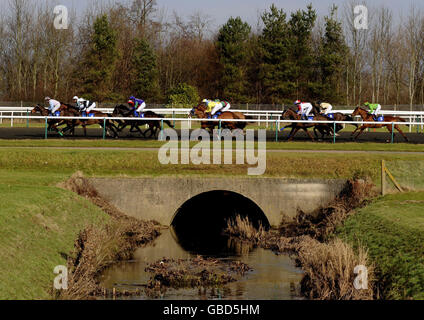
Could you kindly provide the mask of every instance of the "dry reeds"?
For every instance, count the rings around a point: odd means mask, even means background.
[[[248,217],[243,217],[238,215],[233,219],[229,219],[227,222],[227,227],[224,232],[230,235],[240,239],[254,242],[258,242],[265,238],[266,232],[262,225],[260,223],[259,228],[255,228],[251,222],[249,221]]]
[[[322,243],[309,237],[305,237],[298,245],[298,257],[299,263],[304,271],[305,275],[301,283],[302,291],[309,299],[334,300],[369,300],[373,299],[373,266],[369,264],[368,259],[367,252],[361,248],[355,253],[351,246],[336,237],[328,243]],[[365,266],[367,269],[367,289],[355,288],[354,283],[355,279],[358,275],[354,272],[356,266]]]

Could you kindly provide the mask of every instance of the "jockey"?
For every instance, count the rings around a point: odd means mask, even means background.
[[[324,110],[324,114],[326,115],[330,113],[331,113],[333,107],[332,105],[328,103],[322,102],[319,101],[318,104],[320,107],[320,108]]]
[[[82,98],[77,97],[79,96],[75,96],[74,95],[73,100],[76,104],[76,105],[82,113],[87,115],[88,114],[96,108],[96,104],[95,102],[91,102]]]
[[[222,108],[222,104],[220,102],[214,101],[207,99],[205,99],[201,102],[205,104],[207,108],[206,107],[205,113],[209,114],[212,116],[220,109]]]
[[[221,113],[226,112],[231,108],[231,106],[229,102],[227,101],[221,101],[221,102],[223,106],[222,110],[221,108]]]
[[[128,103],[133,109],[136,113],[141,115],[143,114],[142,111],[146,108],[146,104],[144,100],[135,98],[134,96],[131,96],[129,99]]]
[[[369,108],[369,113],[374,116],[375,119],[378,118],[379,114],[381,110],[381,105],[379,104],[370,104],[369,102],[365,102],[365,104],[364,105]]]
[[[204,99],[203,101],[202,99],[202,102],[206,107],[205,113],[209,113],[209,115],[211,111],[214,106],[214,105],[213,101],[212,101],[208,99]]]
[[[213,108],[211,112],[211,116],[213,116],[224,107],[223,103],[219,100],[217,99],[213,102],[214,104]]]
[[[51,97],[46,97],[45,100],[49,105],[49,108],[48,108],[51,114],[51,115],[55,116],[56,112],[58,111],[61,106],[61,103],[59,101],[49,98]]]
[[[301,102],[300,100],[296,100],[294,104],[294,105],[298,106],[299,109],[298,114],[301,114],[301,118],[307,120],[308,120],[309,114],[312,111],[313,107],[311,103],[309,103]]]

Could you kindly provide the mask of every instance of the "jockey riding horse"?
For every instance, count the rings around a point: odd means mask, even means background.
[[[125,128],[130,125],[130,133],[134,132],[138,132],[146,138],[147,132],[150,132],[149,138],[150,137],[157,135],[157,131],[161,129],[161,120],[149,120],[149,118],[164,118],[164,116],[155,113],[151,111],[144,111],[142,120],[115,120],[118,124],[117,132],[121,132]],[[128,107],[124,105],[117,105],[114,109],[112,115],[114,117],[134,118],[141,119],[135,116],[134,111]],[[146,124],[150,127],[148,130],[143,132],[139,127]],[[173,129],[174,127],[170,121],[164,119],[163,122]]]
[[[343,113],[338,112],[326,113],[328,114],[322,113],[320,108],[321,102],[316,102],[318,103],[311,103],[313,107],[312,111],[314,115],[320,115],[324,116],[330,121],[354,121],[352,117],[353,116],[343,114]],[[318,126],[318,128],[314,128],[314,133],[317,138],[317,136],[316,129],[321,132],[321,138],[323,139],[325,134],[329,135],[333,132],[326,131],[322,131]],[[337,133],[343,129],[343,125],[338,123],[337,125],[336,123],[336,135],[337,137]],[[358,127],[358,125],[356,124],[352,124],[353,126]]]
[[[202,102],[192,109],[190,113],[191,116],[195,116],[201,119],[211,119],[210,112],[206,103]],[[214,119],[225,120],[237,119],[244,120],[249,120],[253,118],[244,115],[240,112],[225,111],[220,114]],[[249,122],[233,121],[235,122],[227,121],[222,121],[221,124],[223,129],[228,129],[232,130],[239,129],[244,130],[248,123]],[[215,127],[219,125],[219,121],[201,121],[201,129],[209,129],[211,133]]]
[[[326,132],[333,133],[333,129],[331,124],[321,123],[314,123],[313,120],[320,121],[328,121],[328,117],[319,114],[314,116],[310,122],[294,123],[286,127],[291,127],[292,129],[288,137],[288,141],[292,141],[296,133],[301,129],[305,131],[312,141],[314,141],[314,138],[308,130],[308,128],[317,128],[321,133]],[[282,117],[283,120],[301,120],[301,116],[295,111],[289,108],[283,112]]]

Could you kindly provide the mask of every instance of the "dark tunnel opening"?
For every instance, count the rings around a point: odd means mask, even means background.
[[[197,195],[184,203],[177,211],[171,225],[178,242],[185,250],[197,254],[216,256],[223,256],[236,253],[234,249],[229,243],[229,237],[224,235],[223,232],[227,226],[227,221],[234,218],[238,215],[244,218],[247,217],[254,227],[257,228],[261,225],[267,230],[270,226],[269,222],[262,210],[251,200],[239,194],[228,191],[212,191]]]

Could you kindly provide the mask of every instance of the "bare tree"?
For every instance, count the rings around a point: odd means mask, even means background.
[[[423,40],[420,36],[421,36],[421,31],[423,20],[420,10],[412,6],[410,10],[410,13],[404,25],[404,43],[406,50],[408,58],[407,62],[408,74],[408,88],[410,109],[412,109],[417,88],[417,76],[420,65],[422,62],[421,54],[422,56],[422,46],[421,44]]]
[[[149,17],[156,11],[156,0],[134,0],[132,3],[130,13],[130,18],[132,23],[137,26],[137,30],[143,35],[147,29],[147,25]]]
[[[190,16],[189,19],[188,24],[190,32],[194,38],[198,40],[200,42],[204,40],[204,39],[210,31],[211,26],[212,24],[212,20],[210,16],[203,14],[199,11]]]
[[[361,102],[363,87],[363,69],[365,65],[365,59],[364,54],[367,42],[368,34],[368,30],[358,30],[355,26],[355,18],[354,9],[357,3],[353,1],[351,1],[345,5],[345,19],[346,23],[345,28],[346,40],[351,52],[350,56],[348,57],[347,64],[346,77],[349,79],[346,84],[348,97],[347,98],[347,103],[360,104]],[[351,95],[351,99],[349,99],[350,91],[352,92]],[[348,87],[349,87],[353,90],[349,90]]]
[[[378,102],[380,98],[380,91],[382,88],[382,83],[384,79],[386,57],[387,57],[386,53],[388,49],[390,39],[392,20],[392,15],[389,9],[385,7],[380,7],[375,14],[375,19],[376,23],[372,25],[372,29],[369,44],[371,56],[372,57],[370,62],[372,78],[372,99],[374,102]]]

